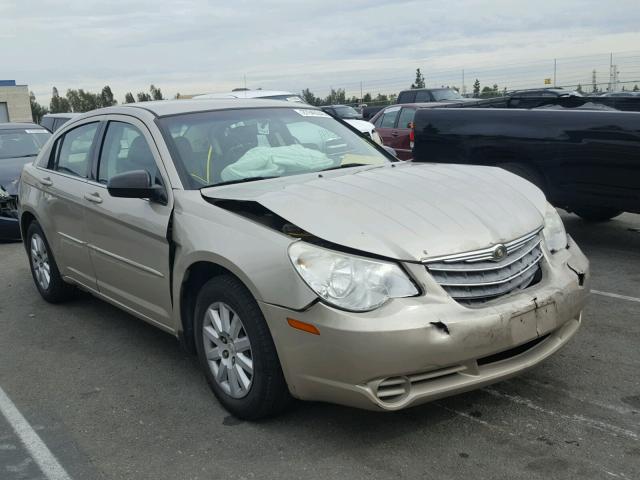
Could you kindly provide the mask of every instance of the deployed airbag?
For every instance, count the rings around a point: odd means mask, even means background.
[[[222,181],[228,181],[259,176],[281,176],[291,172],[314,171],[333,166],[335,162],[321,152],[297,144],[288,146],[276,147],[267,147],[261,146],[255,147],[246,152],[240,159],[223,169],[221,175]]]

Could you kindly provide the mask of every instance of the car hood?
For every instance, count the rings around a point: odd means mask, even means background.
[[[370,133],[376,127],[371,123],[365,120],[353,119],[342,119],[344,121],[360,131],[366,133]]]
[[[33,162],[35,155],[34,156],[13,158],[0,158],[0,187],[4,188],[5,191],[11,195],[17,195],[17,184],[23,168],[27,164]]]
[[[430,164],[416,164],[406,162],[380,167],[364,167],[324,172],[321,178],[318,174],[291,176],[278,179],[202,189],[203,196],[210,199],[254,201],[306,231],[324,240],[361,251],[399,260],[422,261],[439,256],[470,251],[515,239],[542,227],[546,201],[542,192],[530,183],[508,172],[494,167]]]

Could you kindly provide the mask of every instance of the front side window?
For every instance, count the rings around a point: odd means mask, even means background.
[[[111,121],[108,125],[101,151],[98,172],[98,181],[106,185],[110,178],[118,174],[138,170],[144,170],[148,172],[152,180],[161,184],[158,168],[150,148],[142,132],[136,127],[127,123],[115,121]]]
[[[91,149],[98,127],[98,123],[90,123],[73,129],[65,133],[63,137],[58,140],[56,146],[57,152],[54,166],[54,170],[64,173],[86,178],[90,161],[90,155]]]
[[[382,128],[394,128],[395,124],[400,108],[398,107],[392,107],[394,108],[388,109],[384,112],[380,126]]]
[[[389,162],[388,158],[368,142],[324,112],[314,109],[288,108],[258,108],[205,112],[178,115],[162,118],[158,121],[171,151],[174,162],[186,188],[197,189],[222,183],[269,177],[276,177],[315,172],[335,168],[359,165],[381,165]]]

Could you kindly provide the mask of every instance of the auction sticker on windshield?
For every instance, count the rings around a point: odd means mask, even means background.
[[[295,109],[293,110],[302,116],[309,117],[325,117],[332,118],[328,114],[320,110],[306,109]]]

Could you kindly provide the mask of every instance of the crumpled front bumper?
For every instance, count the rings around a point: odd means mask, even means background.
[[[542,280],[534,286],[486,304],[481,308],[467,308],[455,302],[429,276],[423,267],[414,265],[411,269],[414,276],[424,272],[425,278],[417,279],[425,286],[426,294],[420,297],[393,300],[378,310],[366,313],[344,312],[319,302],[302,312],[264,303],[260,304],[273,336],[286,379],[293,395],[301,399],[324,401],[370,409],[395,410],[480,387],[512,376],[535,365],[551,355],[567,342],[580,326],[582,310],[588,295],[590,282],[588,261],[574,242],[570,239],[569,248],[552,256],[546,251]],[[289,327],[287,317],[315,325],[321,334],[314,335]]]
[[[20,240],[21,236],[17,211],[17,199],[14,197],[8,197],[2,196],[0,199],[0,240]]]

